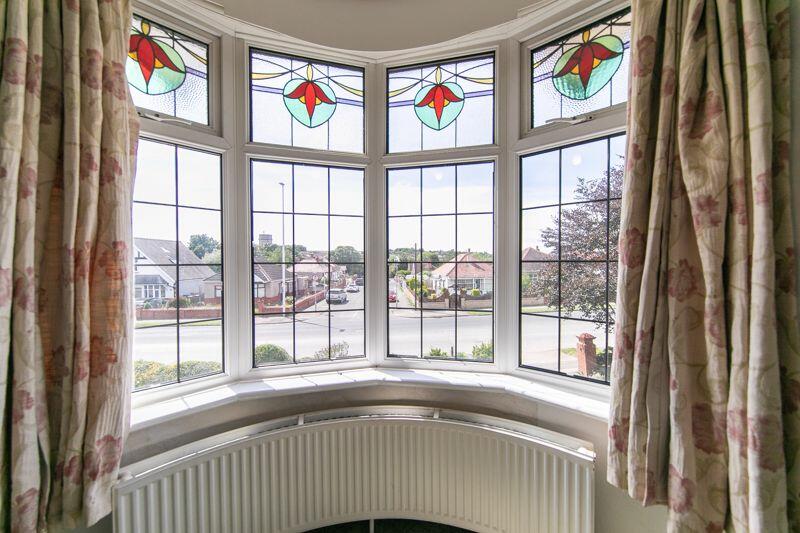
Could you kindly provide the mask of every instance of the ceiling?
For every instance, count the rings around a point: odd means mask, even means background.
[[[371,51],[400,50],[438,43],[482,29],[491,27],[516,18],[518,10],[530,4],[533,0],[212,0],[223,6],[226,15],[320,45],[350,50]]]

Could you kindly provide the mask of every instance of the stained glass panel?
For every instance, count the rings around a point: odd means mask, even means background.
[[[126,72],[134,103],[138,107],[202,124],[208,124],[208,46],[198,41],[153,22],[133,15]]]
[[[363,153],[364,149],[364,70],[353,67],[312,61],[302,58],[278,55],[259,50],[251,50],[251,141],[316,149]]]
[[[626,101],[629,64],[630,30],[630,11],[626,10],[554,42],[532,51],[532,127],[544,125],[550,120],[579,115]]]
[[[395,68],[388,71],[388,148],[389,153],[461,147],[490,144],[494,142],[494,54],[490,54],[462,59],[416,66]]]

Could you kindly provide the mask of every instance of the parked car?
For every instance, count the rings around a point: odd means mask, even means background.
[[[389,303],[393,303],[397,302],[397,296],[395,292],[394,291],[390,291],[388,294],[388,301]]]
[[[346,292],[351,293],[358,293],[360,290],[358,286],[354,284],[350,284],[345,288]]]
[[[329,304],[336,303],[347,303],[348,299],[347,293],[342,289],[330,289],[326,295],[326,300]]]
[[[355,283],[358,286],[364,286],[364,278],[359,276],[359,277],[356,278]]]

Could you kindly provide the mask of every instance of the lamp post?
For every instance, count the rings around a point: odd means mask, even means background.
[[[285,182],[279,182],[281,189],[282,208],[281,211],[281,224],[282,228],[281,239],[281,259],[282,281],[281,289],[282,297],[282,311],[285,315],[286,309],[286,273],[285,250]]]

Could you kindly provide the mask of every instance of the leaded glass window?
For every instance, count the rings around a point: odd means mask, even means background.
[[[387,173],[388,206],[387,236],[388,304],[388,352],[390,357],[405,357],[478,361],[494,361],[493,327],[494,265],[493,259],[494,163],[481,162],[391,169]]]
[[[209,124],[208,45],[149,20],[133,15],[126,72],[134,103],[137,107],[202,124]]]
[[[537,127],[546,124],[550,120],[579,115],[627,101],[627,84],[630,54],[630,11],[626,10],[581,30],[532,51],[532,126]]]
[[[135,322],[133,352],[135,390],[183,381],[223,371],[223,301],[221,155],[169,143],[141,138],[138,146],[133,208]]]
[[[388,69],[388,132],[387,147],[389,153],[451,148],[492,144],[494,140],[494,53],[436,63]]]
[[[572,375],[607,382],[613,347],[617,274],[617,247],[624,166],[625,135],[617,135],[521,157],[521,187],[520,366]]]
[[[252,283],[254,366],[365,357],[364,176],[363,169],[254,160],[251,165]]]
[[[251,141],[315,149],[360,153],[364,152],[364,70],[355,67],[316,61],[298,57],[275,54],[260,50],[252,49],[250,55]]]

